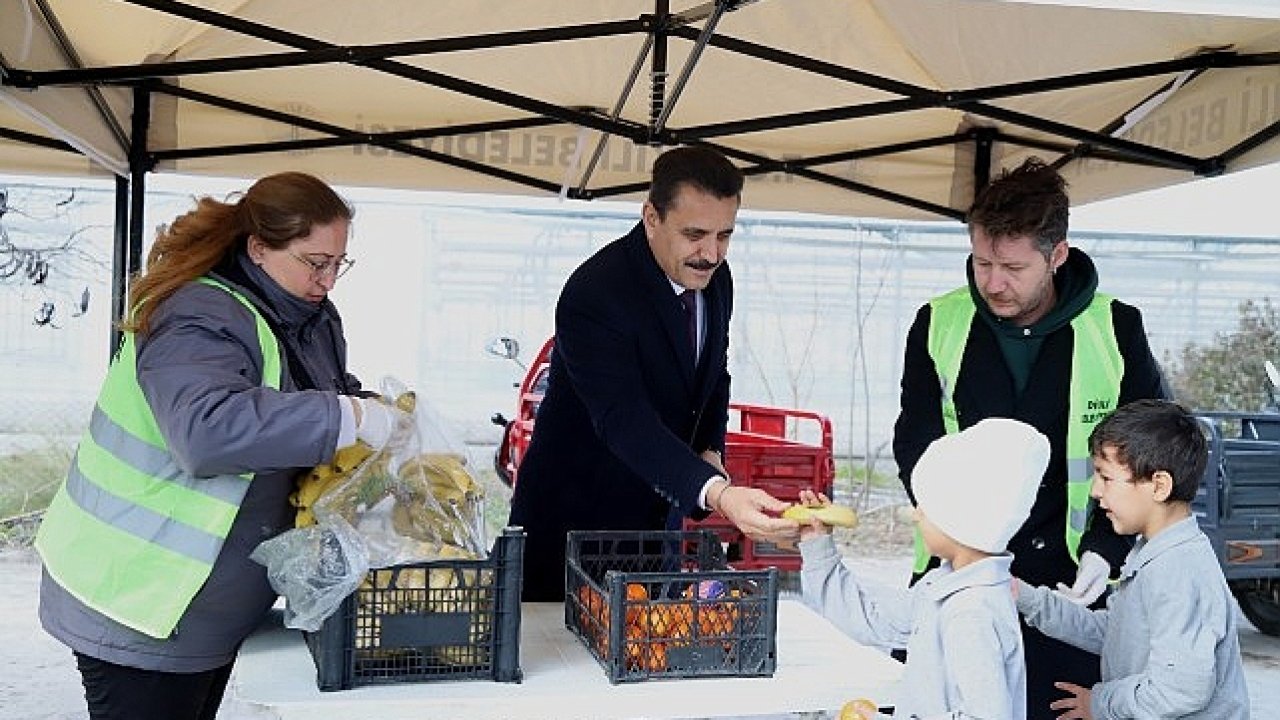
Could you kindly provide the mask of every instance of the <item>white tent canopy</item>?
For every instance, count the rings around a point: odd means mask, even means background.
[[[251,177],[287,168],[309,170],[337,184],[595,198],[637,198],[660,146],[707,142],[727,152],[750,176],[748,207],[892,218],[960,218],[978,183],[1033,153],[1061,165],[1076,204],[1273,162],[1280,154],[1280,13],[1268,2],[1002,2],[994,0],[590,0],[369,0],[361,3],[300,0],[0,0],[0,169],[11,172],[76,175],[114,173],[136,179],[150,171]],[[1221,16],[1194,10],[1220,4]]]

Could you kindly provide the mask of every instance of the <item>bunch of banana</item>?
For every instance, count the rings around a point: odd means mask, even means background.
[[[407,491],[410,501],[397,504],[392,517],[398,532],[414,537],[439,537],[443,542],[463,547],[477,554],[485,552],[482,541],[477,535],[477,529],[483,526],[483,489],[466,468],[464,457],[451,453],[424,453],[405,462],[398,471],[402,487]]]
[[[314,505],[317,500],[339,487],[351,476],[357,468],[374,454],[374,450],[362,441],[357,441],[353,444],[339,449],[331,463],[317,465],[298,481],[297,489],[290,496],[291,503],[298,509],[295,520],[295,527],[304,527],[315,524]],[[385,453],[374,459],[377,464],[366,468],[366,482],[360,483],[358,487],[346,489],[347,498],[325,498],[330,507],[341,509],[355,508],[377,500],[382,494],[391,478],[387,477]],[[407,391],[395,398],[394,406],[411,415],[416,409],[416,394],[412,391]]]
[[[372,448],[360,440],[355,443],[338,450],[332,463],[317,465],[298,481],[297,488],[289,497],[291,503],[297,510],[294,527],[303,527],[314,525],[316,521],[313,512],[314,503],[324,494],[347,480],[358,466],[373,454]]]
[[[470,570],[457,567],[396,567],[370,570],[356,595],[361,608],[356,616],[367,619],[360,621],[361,627],[371,622],[370,631],[358,638],[357,648],[371,650],[380,646],[380,617],[393,614],[468,613],[471,617],[470,637],[473,645],[484,640],[489,632],[489,616],[484,601],[494,581],[491,570]],[[479,558],[475,553],[460,547],[445,544],[438,546],[431,555],[442,560],[467,560]],[[470,652],[467,648],[456,649],[442,648],[441,656]],[[447,660],[451,662],[463,662],[460,655]]]

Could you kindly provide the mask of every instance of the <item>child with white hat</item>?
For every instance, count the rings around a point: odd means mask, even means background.
[[[907,656],[895,718],[1017,720],[1025,719],[1025,677],[1022,639],[1012,591],[1008,542],[1028,516],[1050,455],[1049,441],[1032,426],[1011,419],[991,418],[931,443],[912,472],[916,502],[915,519],[930,553],[943,561],[910,589],[859,580],[844,564],[827,527],[815,519],[801,530],[803,599],[856,641],[885,648],[907,648]],[[800,498],[805,505],[826,504],[826,498],[806,491]]]

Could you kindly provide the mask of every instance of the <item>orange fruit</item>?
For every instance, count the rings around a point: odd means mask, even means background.
[[[639,669],[646,666],[646,656],[649,652],[643,628],[636,625],[627,625],[626,630],[625,652],[627,669],[632,670]]]
[[[661,672],[667,670],[668,665],[667,656],[667,648],[665,642],[653,642],[648,649],[646,657],[646,664],[649,671],[654,672]]]
[[[689,637],[692,633],[694,618],[693,606],[690,602],[674,603],[670,607],[670,638],[682,638]]]
[[[643,584],[635,583],[629,583],[626,588],[626,609],[625,616],[628,627],[640,624],[649,599],[647,591]]]
[[[729,609],[725,603],[715,603],[699,606],[699,612],[698,623],[700,634],[704,636],[720,636],[732,634],[734,624]]]

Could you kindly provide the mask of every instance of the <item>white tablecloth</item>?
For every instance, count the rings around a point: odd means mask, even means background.
[[[822,717],[825,712],[831,716],[848,700],[866,696],[881,705],[892,705],[902,665],[880,651],[855,643],[797,600],[783,599],[778,604],[777,669],[772,678],[703,678],[611,684],[597,661],[563,623],[563,605],[554,603],[526,603],[522,609],[521,658],[523,683],[499,683],[482,680],[377,685],[321,694],[315,686],[315,669],[300,632],[265,626],[244,644],[228,691],[243,701],[259,705],[279,718],[339,720],[490,720],[604,720],[642,718]]]

